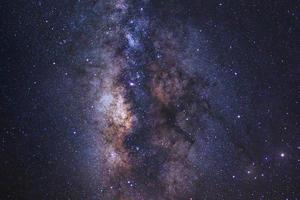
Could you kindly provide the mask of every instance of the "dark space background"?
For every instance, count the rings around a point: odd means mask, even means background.
[[[0,173],[0,199],[92,199],[87,181],[82,181],[80,163],[85,154],[83,149],[86,144],[83,140],[86,128],[84,116],[84,107],[80,99],[81,87],[77,80],[78,72],[74,67],[76,63],[78,33],[81,25],[80,21],[86,18],[78,11],[81,1],[46,0],[42,1],[9,1],[5,0],[0,3],[1,12],[0,79],[1,100],[0,105],[1,156]],[[300,199],[300,193],[300,131],[300,53],[300,18],[300,2],[291,0],[285,1],[222,1],[184,0],[163,1],[155,0],[149,2],[152,6],[151,14],[166,24],[171,23],[171,19],[175,19],[181,23],[188,23],[205,35],[208,48],[213,49],[213,53],[207,56],[220,66],[218,70],[223,74],[224,96],[215,98],[225,118],[236,126],[246,128],[248,123],[257,125],[253,134],[246,136],[252,141],[244,143],[251,149],[251,156],[260,169],[251,179],[240,182],[228,193],[228,188],[221,186],[218,199]],[[195,199],[214,199],[210,192],[210,186],[197,192],[206,196],[199,196]],[[233,108],[225,107],[227,100],[237,107]],[[238,123],[236,116],[248,122]],[[223,158],[219,157],[218,162],[223,163]],[[87,6],[94,1],[86,1]],[[229,96],[233,92],[235,96]],[[235,171],[229,171],[234,175]],[[243,134],[238,137],[244,138]]]

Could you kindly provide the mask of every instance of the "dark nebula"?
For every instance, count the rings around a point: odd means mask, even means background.
[[[2,140],[1,147],[1,199],[81,199],[128,200],[269,199],[298,199],[300,183],[299,94],[299,57],[299,1],[215,1],[101,0],[56,1],[21,1],[1,3],[1,42],[1,92],[3,100],[0,107]]]

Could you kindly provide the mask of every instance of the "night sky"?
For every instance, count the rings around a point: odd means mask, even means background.
[[[0,65],[0,128],[1,133],[0,144],[0,199],[50,199],[139,200],[266,199],[300,199],[300,2],[296,0],[256,0],[250,1],[224,0],[68,0],[47,0],[41,1],[5,0],[0,3],[1,26]]]

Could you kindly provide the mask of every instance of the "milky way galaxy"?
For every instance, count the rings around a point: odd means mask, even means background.
[[[31,199],[156,200],[275,199],[299,199],[300,178],[299,167],[300,160],[299,57],[299,2],[292,0],[258,0],[250,1],[226,0],[28,0],[1,1],[1,36],[0,91],[4,104],[0,104],[0,156],[0,199]]]
[[[211,77],[206,77],[198,68],[210,68],[209,64],[198,65],[193,57],[193,52],[191,44],[195,34],[191,27],[187,31],[183,31],[184,24],[179,31],[174,27],[162,26],[157,18],[149,15],[151,8],[148,1],[133,2],[122,0],[107,2],[95,2],[94,9],[103,23],[95,24],[95,39],[91,39],[92,45],[96,39],[98,44],[90,49],[86,47],[86,62],[83,66],[87,72],[82,79],[88,83],[88,99],[92,99],[92,109],[90,118],[93,122],[90,130],[98,135],[93,139],[97,141],[95,147],[98,153],[99,167],[93,170],[99,170],[100,193],[95,195],[100,198],[109,199],[197,199],[201,185],[208,185],[203,177],[207,170],[203,165],[207,165],[206,160],[198,157],[198,151],[204,156],[213,156],[206,150],[215,139],[220,151],[228,151],[228,160],[241,155],[249,166],[251,161],[246,149],[239,140],[231,141],[235,131],[229,132],[218,141],[218,136],[214,134],[214,130],[209,130],[212,123],[224,135],[230,126],[211,105],[210,98],[223,98],[215,95],[211,91],[216,83]],[[216,158],[210,158],[209,162],[217,162]],[[196,49],[197,54],[201,49]],[[227,154],[223,152],[221,156]]]

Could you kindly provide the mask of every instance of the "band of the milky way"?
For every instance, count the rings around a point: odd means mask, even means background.
[[[9,1],[1,3],[1,49],[0,86],[2,99],[0,107],[1,117],[1,175],[0,179],[1,199],[86,199],[121,200],[242,199],[299,199],[299,155],[300,151],[299,134],[299,44],[299,1],[229,1],[177,0],[171,1],[149,0],[87,0],[69,1],[55,0],[51,1]]]

